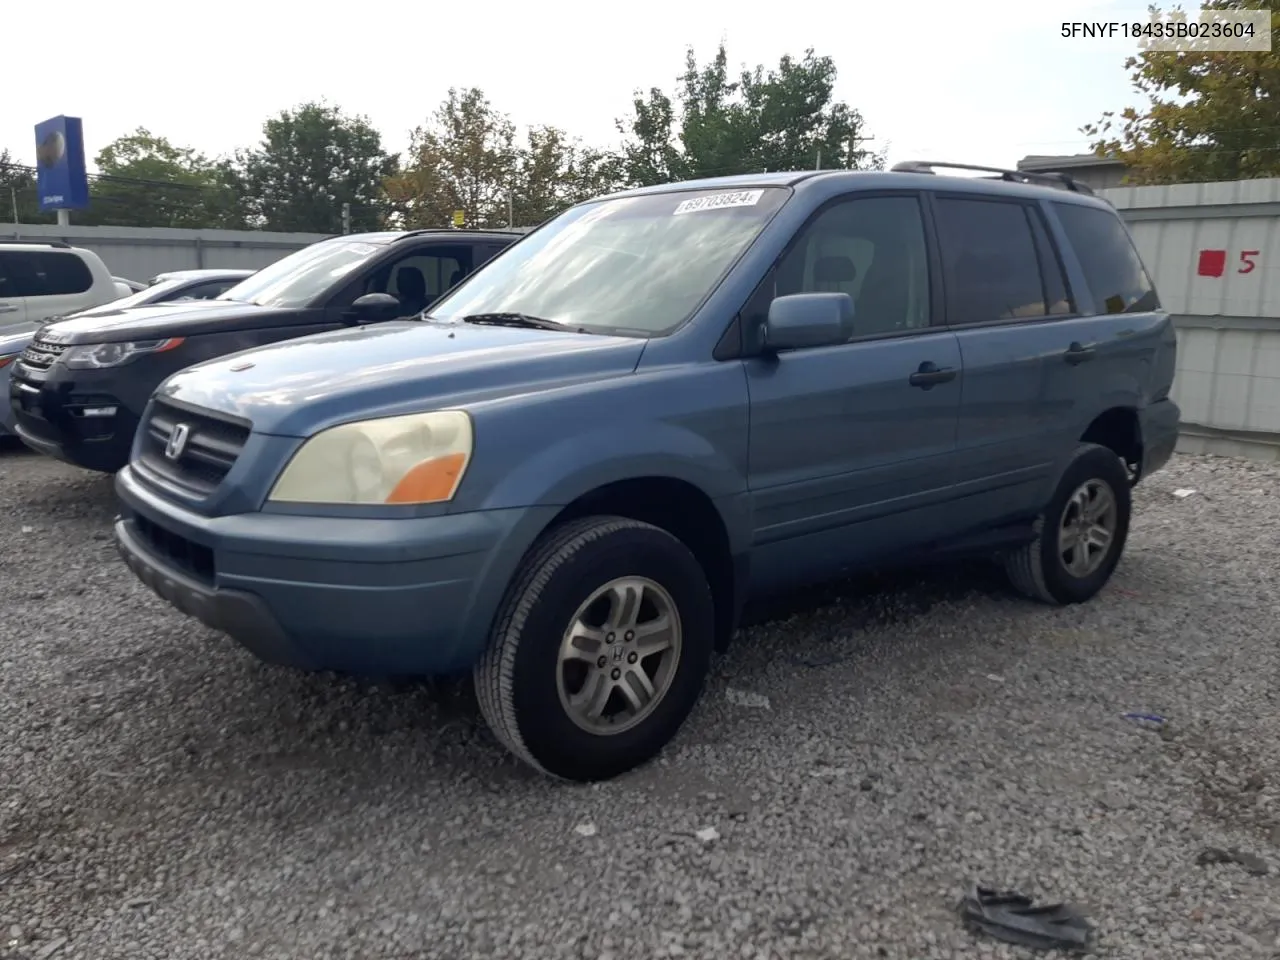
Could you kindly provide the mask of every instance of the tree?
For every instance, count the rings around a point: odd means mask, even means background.
[[[1099,122],[1080,129],[1094,139],[1091,146],[1100,156],[1114,156],[1126,161],[1128,182],[1146,184],[1244,179],[1280,175],[1280,149],[1276,148],[1280,131],[1280,61],[1273,52],[1220,52],[1202,49],[1179,53],[1146,51],[1125,61],[1136,92],[1147,99],[1146,107],[1105,113]],[[1263,0],[1208,0],[1203,7],[1216,10],[1266,10]],[[1280,15],[1271,13],[1272,50],[1280,43]],[[1163,17],[1158,8],[1151,7],[1152,13]]]
[[[97,154],[95,162],[99,172],[90,182],[90,209],[78,217],[81,222],[143,227],[200,227],[237,225],[231,186],[225,179],[223,166],[190,148],[174,146],[167,138],[153,134],[143,126],[114,140]]]
[[[320,102],[307,102],[265,121],[262,140],[256,148],[239,153],[234,164],[225,166],[223,176],[235,183],[251,223],[266,230],[312,232],[338,234],[343,230],[343,204],[350,204],[351,232],[381,229],[389,207],[381,184],[397,170],[398,158],[383,151],[380,134],[364,116],[346,116],[338,107]]]
[[[784,55],[775,70],[758,66],[731,79],[724,43],[709,63],[700,67],[690,47],[674,100],[656,87],[635,97],[632,116],[617,123],[625,138],[620,161],[626,182],[637,185],[752,172],[808,169],[817,166],[846,169],[883,166],[883,159],[860,147],[863,117],[846,103],[833,100],[837,72],[833,61],[808,49],[800,60]]]
[[[444,227],[450,225],[454,211],[463,210],[467,227],[505,226],[508,196],[512,196],[517,154],[515,125],[504,115],[498,112],[479,88],[449,89],[446,98],[427,120],[412,132],[405,170],[387,181],[387,190],[405,227]]]
[[[620,170],[617,158],[609,153],[588,147],[556,127],[541,126],[528,129],[526,145],[517,151],[511,187],[513,224],[534,226],[575,204],[613,190],[620,181]]]
[[[30,167],[16,163],[8,149],[2,149],[0,153],[0,223],[11,224],[15,222],[28,223],[54,222],[57,215],[40,213],[39,207],[35,171]]]

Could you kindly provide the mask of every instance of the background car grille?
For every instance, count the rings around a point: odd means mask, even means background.
[[[235,464],[251,432],[251,425],[244,421],[211,411],[198,412],[186,407],[178,407],[156,398],[151,413],[143,425],[143,441],[140,459],[148,471],[194,493],[206,495],[214,491]],[[167,457],[166,450],[170,438],[179,424],[185,424],[190,432],[185,447],[177,458]]]
[[[35,369],[47,369],[52,366],[63,353],[67,350],[69,345],[44,341],[37,335],[20,356],[21,363]]]

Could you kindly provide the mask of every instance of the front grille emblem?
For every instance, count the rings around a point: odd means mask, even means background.
[[[185,423],[177,423],[167,441],[164,452],[166,458],[170,460],[176,460],[180,458],[186,447],[190,433],[190,426]]]

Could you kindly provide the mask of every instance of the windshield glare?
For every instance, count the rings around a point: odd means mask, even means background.
[[[282,307],[299,307],[309,305],[336,282],[376,254],[381,248],[377,245],[342,239],[332,239],[315,243],[293,253],[264,268],[223,293],[218,299],[253,303],[261,306]]]
[[[433,320],[456,321],[480,313],[522,313],[594,332],[657,336],[671,332],[685,322],[788,198],[785,188],[758,188],[749,190],[683,191],[604,200],[573,208],[496,258],[429,310]]]

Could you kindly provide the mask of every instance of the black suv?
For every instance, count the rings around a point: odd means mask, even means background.
[[[99,317],[70,318],[43,327],[13,366],[9,389],[17,435],[34,450],[92,470],[114,472],[126,464],[142,413],[154,389],[172,373],[202,361],[276,342],[330,330],[417,315],[474,270],[523,235],[520,231],[437,230],[343,235],[314,243],[257,272],[216,299],[138,307]]]

